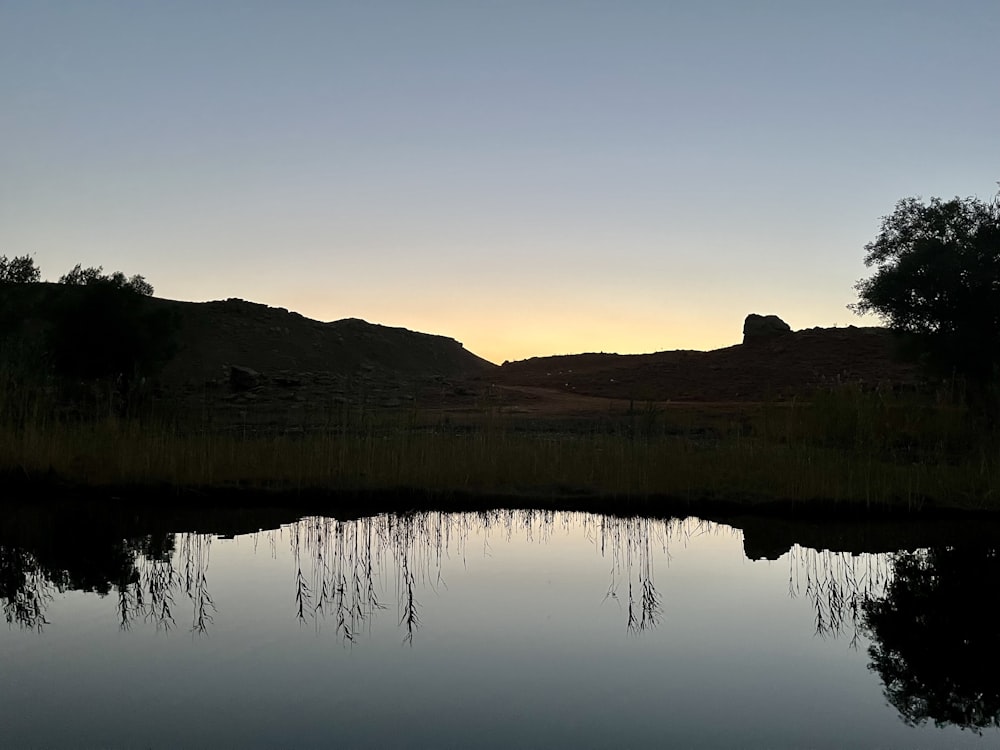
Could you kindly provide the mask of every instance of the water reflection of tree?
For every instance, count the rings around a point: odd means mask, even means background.
[[[404,629],[404,642],[411,643],[420,623],[419,602],[415,593],[419,585],[437,586],[441,581],[440,565],[455,529],[447,513],[415,513],[399,515],[384,515],[345,521],[324,517],[307,517],[288,528],[295,567],[294,586],[295,615],[302,622],[334,621],[336,632],[352,643],[360,633],[370,629],[374,615],[385,608],[384,583],[391,577],[394,582],[400,626]]]
[[[670,524],[646,518],[621,518],[601,517],[595,540],[603,556],[611,557],[611,575],[606,599],[618,600],[623,578],[626,592],[626,630],[631,633],[638,633],[655,627],[660,624],[663,613],[662,599],[654,584],[654,562],[656,549],[668,558],[666,536]]]
[[[0,544],[0,599],[7,624],[41,632],[48,623],[48,609],[57,593],[73,590],[93,592],[103,597],[114,593],[121,626],[127,630],[136,617],[146,614],[150,607],[157,607],[163,613],[163,604],[155,595],[162,587],[148,580],[164,565],[169,566],[173,535],[145,536],[132,539],[97,540],[71,530],[43,535],[39,543],[28,546],[17,544]]]
[[[394,589],[398,620],[405,643],[411,643],[421,623],[419,592],[421,587],[433,589],[445,585],[441,570],[446,559],[457,558],[467,563],[471,545],[482,545],[479,554],[490,555],[493,543],[518,539],[543,544],[557,534],[573,534],[582,528],[601,556],[609,558],[611,580],[605,598],[624,602],[627,632],[637,633],[653,628],[662,620],[663,601],[654,584],[654,562],[660,557],[669,558],[668,543],[724,527],[693,520],[630,518],[524,510],[496,510],[487,512],[459,514],[432,512],[376,516],[347,521],[323,517],[307,517],[275,534],[288,534],[294,562],[294,615],[301,621],[317,625],[330,620],[344,640],[354,642],[360,632],[370,629],[375,615],[387,606],[386,588]]]
[[[375,532],[373,519],[362,519],[353,523],[342,523],[334,519],[322,517],[308,517],[290,526],[291,548],[295,565],[295,615],[302,622],[330,618],[335,622],[336,631],[348,641],[353,641],[375,610],[382,609],[375,588],[372,536]]]
[[[149,536],[134,540],[125,540],[122,545],[128,564],[121,566],[113,582],[117,597],[117,609],[120,628],[129,631],[137,620],[153,622],[158,630],[168,630],[174,625],[173,612],[173,590],[176,586],[176,575],[171,560],[172,544],[158,544],[159,539]]]
[[[890,577],[888,557],[883,554],[857,554],[826,550],[815,550],[794,545],[789,552],[789,597],[805,596],[812,606],[815,614],[815,634],[824,637],[841,637],[851,633],[850,645],[855,648],[858,644],[864,603],[872,598],[882,595]]]
[[[1000,558],[996,549],[956,548],[948,547],[893,555],[893,577],[884,596],[864,604],[864,620],[872,641],[869,651],[870,667],[880,675],[886,697],[908,725],[919,725],[931,720],[938,726],[952,724],[981,733],[984,728],[1000,727],[1000,620],[988,613],[989,602],[1000,579]]]
[[[214,622],[214,615],[217,611],[213,600],[208,591],[207,575],[209,564],[210,550],[213,538],[211,535],[189,533],[180,535],[179,554],[183,571],[182,577],[185,593],[192,603],[193,610],[191,631],[200,634],[205,634]]]
[[[65,583],[62,576],[49,576],[32,553],[20,548],[0,546],[0,598],[3,602],[3,611],[8,625],[15,624],[26,629],[41,631],[48,624],[47,609],[54,596]]]
[[[177,594],[182,591],[192,603],[192,633],[205,634],[214,620],[215,606],[207,588],[207,574],[212,536],[193,533],[182,533],[170,538],[172,542],[164,547],[153,546],[149,538],[125,543],[131,552],[131,564],[121,570],[113,585],[117,595],[117,610],[120,629],[130,631],[136,622],[143,622],[153,625],[157,631],[168,631],[176,627],[175,611]]]

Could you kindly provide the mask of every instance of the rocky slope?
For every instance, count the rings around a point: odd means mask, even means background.
[[[294,312],[236,299],[198,303],[157,300],[158,304],[169,305],[179,316],[179,349],[162,376],[169,385],[213,380],[226,376],[232,366],[248,368],[263,374],[278,372],[320,372],[341,376],[349,376],[367,373],[413,377],[465,378],[493,370],[496,366],[466,350],[460,343],[450,338],[368,323],[357,318],[325,323],[312,320]]]
[[[502,389],[507,401],[521,399],[554,411],[597,409],[601,399],[672,402],[735,402],[793,398],[841,382],[904,385],[916,383],[915,369],[895,359],[893,336],[881,328],[813,329],[749,337],[743,344],[713,351],[670,351],[641,355],[587,354],[533,358],[497,366],[474,355],[453,339],[349,319],[323,323],[286,310],[236,299],[198,303],[149,298],[148,304],[171,310],[178,323],[178,350],[161,375],[167,392],[202,405],[225,403],[225,410],[242,409],[252,401],[276,413],[359,401],[387,407],[418,403],[423,408],[479,408],[485,398]],[[45,311],[68,292],[54,283],[0,288],[0,319],[9,331],[18,328],[27,339],[43,343]]]
[[[893,336],[883,328],[847,328],[803,330],[711,351],[670,351],[641,355],[589,354],[537,358],[505,364],[491,378],[500,385],[538,387],[598,397],[658,401],[747,401],[788,398],[841,382],[861,382],[867,384],[911,384],[916,381],[913,367],[895,360]]]

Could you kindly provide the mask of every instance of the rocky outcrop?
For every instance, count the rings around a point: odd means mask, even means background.
[[[769,315],[763,316],[751,313],[745,318],[743,329],[743,344],[772,339],[776,337],[791,333],[792,329],[789,325],[776,315]]]

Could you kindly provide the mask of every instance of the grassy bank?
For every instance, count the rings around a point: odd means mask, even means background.
[[[751,506],[777,501],[840,503],[855,508],[1000,510],[1000,452],[995,436],[976,431],[968,415],[951,401],[844,386],[818,395],[807,403],[770,404],[752,408],[727,427],[698,431],[687,416],[647,403],[615,422],[568,432],[537,431],[492,409],[472,427],[422,423],[412,413],[344,414],[339,423],[314,432],[212,430],[176,417],[58,416],[41,395],[15,397],[10,391],[0,402],[0,471],[30,482],[55,479],[69,486],[373,491],[403,488],[442,493],[642,499],[668,496],[694,502],[719,499]]]

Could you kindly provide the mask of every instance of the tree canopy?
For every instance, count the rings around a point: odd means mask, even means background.
[[[103,266],[82,268],[81,264],[77,264],[73,269],[58,279],[61,284],[84,286],[95,285],[105,285],[134,292],[143,296],[152,296],[154,289],[150,283],[141,275],[135,275],[128,277],[118,270],[110,275],[103,273]]]
[[[940,371],[961,375],[980,390],[995,381],[1000,363],[1000,198],[988,203],[976,198],[956,198],[949,200],[908,198],[898,202],[893,213],[883,218],[877,238],[865,246],[865,265],[876,269],[873,275],[856,283],[859,300],[852,308],[857,313],[876,313],[894,330],[909,335],[928,364]]]
[[[34,283],[40,281],[40,269],[36,266],[32,256],[26,255],[9,258],[5,255],[0,257],[0,283]]]
[[[157,376],[176,351],[179,316],[171,306],[151,298],[154,287],[140,275],[127,277],[122,272],[104,273],[102,266],[84,268],[79,264],[59,279],[59,284],[40,284],[40,272],[29,255],[9,260],[2,255],[0,265],[0,319],[0,376],[6,376],[23,393],[56,383],[61,402],[83,410],[90,404],[105,409],[109,404],[124,413],[138,407],[150,391],[143,384]],[[24,399],[12,399],[9,403],[30,403]]]

